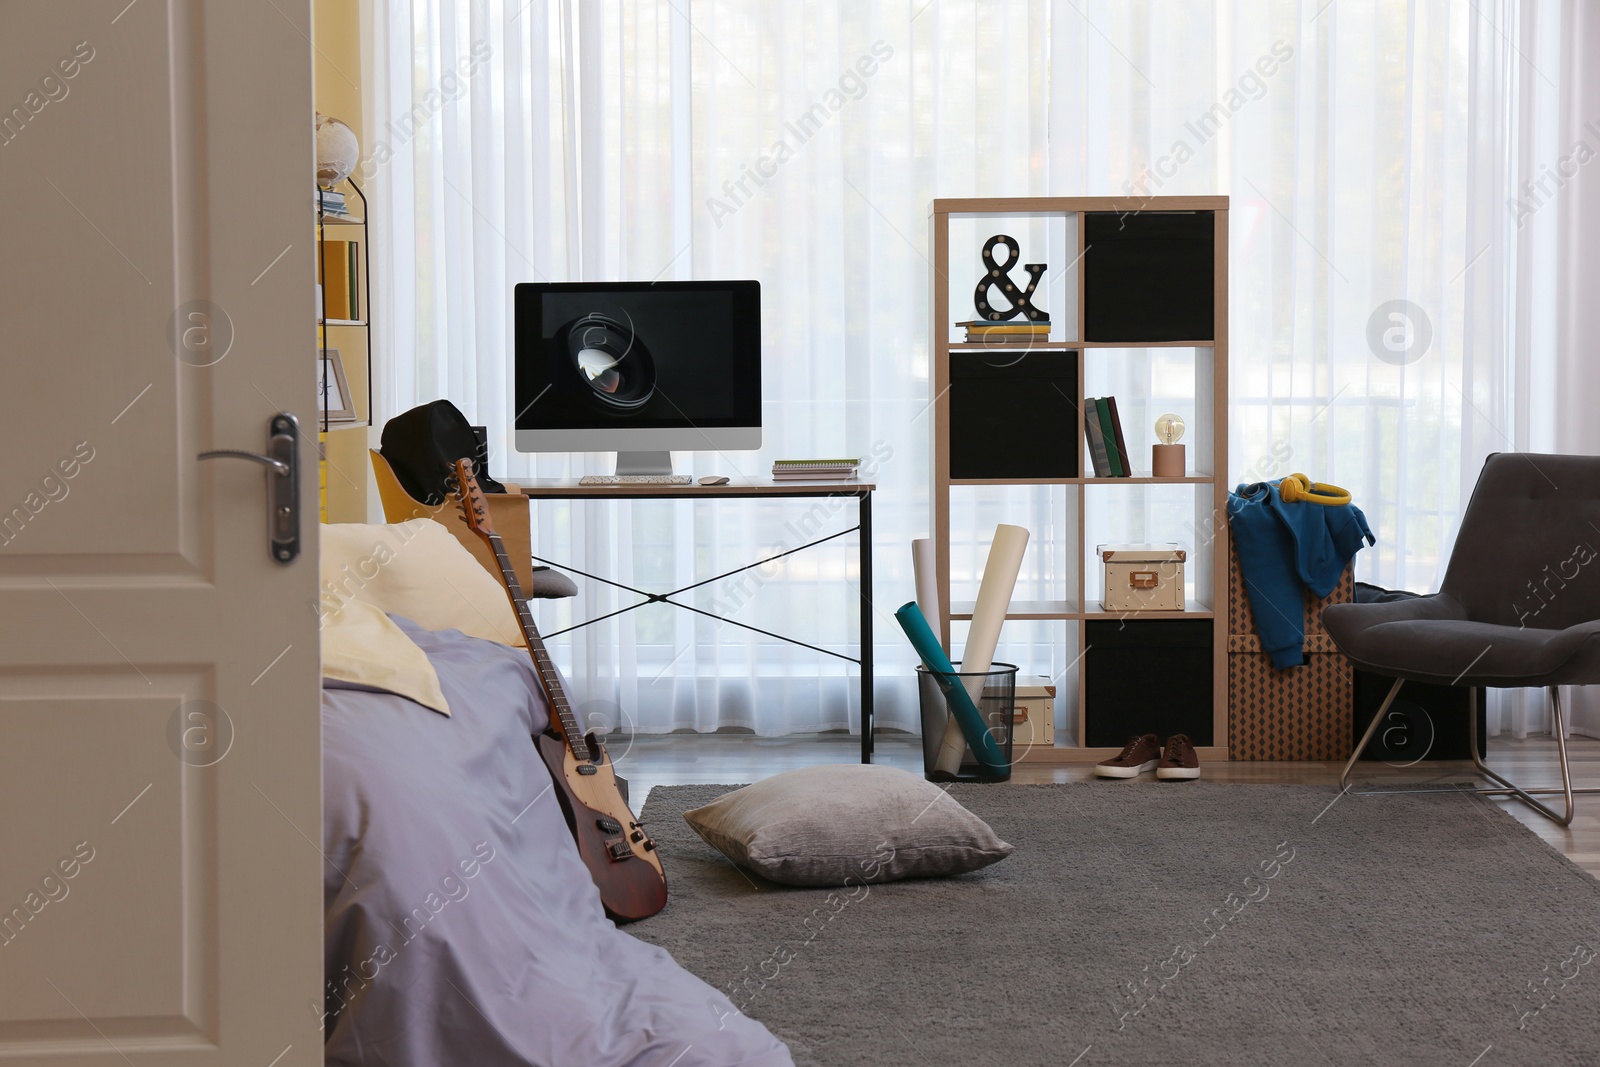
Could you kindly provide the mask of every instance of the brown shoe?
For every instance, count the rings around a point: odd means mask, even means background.
[[[1183,780],[1199,778],[1201,772],[1198,757],[1192,744],[1185,734],[1172,735],[1167,740],[1164,752],[1156,769],[1156,778],[1167,780]]]
[[[1141,773],[1155,768],[1161,756],[1161,747],[1159,739],[1155,734],[1149,733],[1142,736],[1130,737],[1121,753],[1115,757],[1096,764],[1093,771],[1098,776],[1114,778],[1132,778]]]

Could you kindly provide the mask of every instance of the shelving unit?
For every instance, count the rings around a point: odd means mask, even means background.
[[[324,431],[370,425],[371,340],[369,328],[370,316],[370,264],[367,221],[367,203],[363,192],[353,180],[343,182],[353,191],[360,205],[360,215],[341,215],[324,210],[319,189],[316,198],[316,230],[317,262],[322,265],[330,231],[348,235],[357,242],[360,267],[356,309],[364,316],[356,319],[328,317],[327,284],[322,285],[317,313],[319,351],[330,348],[344,349],[333,342],[330,330],[358,330],[362,356],[358,377],[352,374],[353,369],[347,362],[346,373],[351,376],[350,386],[358,416],[355,420],[330,421],[325,406],[320,405],[319,430]]]
[[[1076,687],[1063,685],[1068,724],[1052,748],[1033,746],[1024,758],[1036,762],[1095,762],[1116,754],[1121,745],[1088,745],[1097,708],[1089,706],[1097,660],[1111,654],[1127,658],[1129,646],[1150,640],[1149,675],[1161,675],[1165,641],[1184,646],[1190,665],[1204,661],[1194,635],[1209,626],[1209,708],[1209,722],[1197,721],[1186,732],[1210,735],[1211,744],[1196,744],[1201,760],[1228,759],[1226,614],[1218,599],[1227,596],[1227,413],[1228,197],[1025,197],[934,200],[930,208],[931,292],[930,432],[932,536],[935,542],[943,617],[936,622],[947,651],[951,642],[951,622],[971,619],[972,603],[951,601],[951,488],[997,486],[1057,487],[1065,496],[1064,535],[1066,597],[1013,601],[1007,619],[1064,624],[1067,662],[1079,665]],[[952,405],[952,359],[975,358],[968,353],[997,353],[1014,360],[1029,352],[1075,353],[1076,391],[1066,399],[1076,412],[1076,470],[1056,476],[951,477]],[[1083,405],[1093,360],[1116,359],[1116,350],[1193,350],[1193,419],[1189,420],[1189,470],[1182,478],[1094,477],[1084,442]],[[1184,216],[1181,226],[1204,231],[1202,216],[1210,215],[1211,336],[1179,340],[1153,328],[1147,338],[1125,338],[1126,314],[1117,329],[1098,327],[1117,337],[1095,336],[1096,322],[1109,323],[1105,281],[1115,275],[1105,248],[1097,257],[1086,233],[1092,224],[1107,234],[1107,214],[1117,216],[1116,232],[1165,226],[1161,216]],[[1183,611],[1108,612],[1101,608],[1085,538],[1090,510],[1117,505],[1106,488],[1121,486],[1142,494],[1180,486],[1193,494],[1193,521],[1169,532],[1151,531],[1151,541],[1179,541],[1188,549],[1187,575],[1194,586]],[[970,292],[984,271],[978,257],[984,238],[1022,224],[1046,233],[1044,250],[1022,239],[1022,258],[1069,266],[1048,272],[1034,301],[1052,314],[1050,340],[1001,348],[956,341],[954,322],[974,317]],[[1118,394],[1135,469],[1148,469],[1150,428],[1130,415],[1142,398]],[[1193,256],[1167,273],[1152,272],[1149,290],[1133,299],[1162,300],[1162,286],[1180,285],[1184,270],[1195,271]],[[1177,303],[1204,304],[1193,289],[1171,294]],[[1101,633],[1102,647],[1091,656],[1091,629]],[[1037,537],[1029,543],[1029,555],[1046,547]],[[952,252],[953,221],[963,232]]]
[[[323,269],[325,245],[331,232],[348,235],[359,243],[360,269],[356,308],[364,317],[356,319],[328,317],[326,279],[321,287],[317,313],[318,363],[323,349],[338,349],[344,359],[347,339],[359,338],[361,360],[346,362],[345,369],[357,419],[331,420],[321,396],[319,400],[319,448],[323,451],[319,463],[319,515],[322,522],[328,522],[328,463],[326,453],[328,432],[367,427],[371,425],[370,385],[372,380],[370,320],[370,266],[367,219],[368,205],[364,194],[355,181],[347,178],[345,182],[359,203],[359,214],[343,215],[325,211],[319,189],[314,186],[316,260],[320,273]]]

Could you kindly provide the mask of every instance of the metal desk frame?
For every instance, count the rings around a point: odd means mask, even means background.
[[[550,639],[657,602],[667,604],[859,665],[861,716],[861,762],[870,763],[873,750],[873,626],[871,550],[872,539],[871,498],[876,484],[856,481],[832,481],[822,482],[734,481],[722,486],[639,484],[581,486],[565,480],[541,480],[519,487],[530,500],[648,500],[801,499],[854,496],[858,505],[857,525],[720,574],[665,593],[653,593],[535,555],[534,561],[639,595],[645,600],[543,636]],[[859,592],[859,658],[854,657],[721,616],[673,598],[693,590],[854,532],[858,534],[860,579]]]

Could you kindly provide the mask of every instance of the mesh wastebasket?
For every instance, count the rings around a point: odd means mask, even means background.
[[[917,666],[923,744],[925,777],[930,781],[1003,781],[1009,779],[1012,757],[1012,727],[1015,717],[1015,686],[1018,666],[995,662],[987,672],[962,674],[959,662],[954,673],[946,674],[931,672],[924,666]],[[951,711],[945,690],[948,685],[963,685],[967,692],[980,694],[974,704],[1004,758],[1000,771],[993,771],[979,763],[969,744],[964,746],[960,770],[953,776],[936,771],[936,763]]]

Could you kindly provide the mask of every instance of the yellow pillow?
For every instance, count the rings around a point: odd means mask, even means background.
[[[321,617],[322,677],[363,685],[398,694],[448,716],[452,713],[442,691],[436,671],[425,653],[375,605],[359,600],[351,600]]]
[[[485,570],[448,530],[431,519],[419,518],[396,524],[328,524],[321,527],[321,594],[316,613],[324,619],[352,600],[371,604],[381,611],[405,617],[428,630],[457,629],[466,634],[516,646],[525,645],[520,625],[502,584]]]

